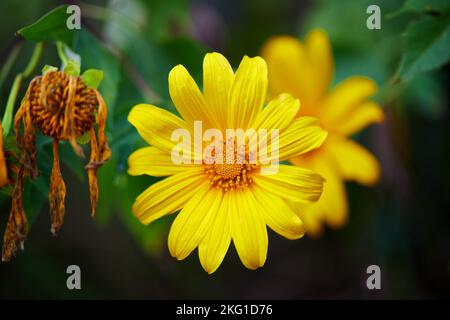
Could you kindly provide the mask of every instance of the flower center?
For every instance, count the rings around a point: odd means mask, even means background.
[[[30,85],[29,98],[31,118],[34,124],[46,135],[62,140],[68,140],[71,135],[80,136],[86,132],[89,131],[95,121],[95,114],[97,110],[98,101],[94,90],[89,88],[85,85],[80,77],[76,77],[70,76],[62,72],[50,72],[34,79]]]
[[[250,163],[248,149],[239,153],[236,144],[227,152],[227,146],[225,142],[223,145],[223,150],[213,150],[214,159],[213,163],[204,164],[205,171],[210,181],[211,185],[226,192],[233,189],[248,187],[252,182],[251,174],[258,165]]]

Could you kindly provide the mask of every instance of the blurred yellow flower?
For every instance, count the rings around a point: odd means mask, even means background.
[[[242,262],[248,269],[255,269],[264,265],[268,247],[268,238],[266,225],[279,234],[289,239],[297,239],[303,236],[304,228],[301,220],[288,205],[292,203],[312,203],[320,197],[323,185],[322,177],[307,169],[286,165],[278,165],[279,161],[319,148],[328,134],[319,127],[317,119],[312,117],[296,117],[300,102],[287,94],[280,95],[263,108],[267,89],[267,65],[261,57],[250,58],[245,56],[235,74],[225,57],[217,53],[210,53],[205,56],[203,63],[203,94],[183,65],[174,66],[169,75],[169,89],[172,100],[182,118],[156,106],[145,104],[136,105],[130,113],[128,119],[135,127],[144,140],[152,146],[136,150],[129,158],[129,175],[169,176],[146,189],[135,201],[132,210],[142,223],[148,224],[166,215],[181,210],[173,222],[168,239],[169,251],[173,257],[182,260],[198,247],[199,259],[205,271],[212,274],[222,262],[232,240]],[[227,153],[227,163],[222,162],[225,153],[217,152],[214,163],[207,163],[203,153],[199,163],[174,164],[173,154],[178,142],[173,140],[173,134],[180,128],[195,135],[194,128],[200,120],[204,129],[216,129],[224,134],[227,129],[279,129],[279,147],[267,144],[267,149],[278,151],[277,165],[278,172],[271,175],[262,174],[263,163],[250,164],[248,148],[245,152],[245,163],[238,162],[239,155],[236,149],[232,150],[231,163]],[[189,158],[195,157],[196,149]]]
[[[263,46],[262,55],[267,62],[269,73],[269,97],[286,91],[302,101],[302,107],[299,113],[300,117],[306,115],[318,117],[321,126],[329,132],[329,137],[321,148],[310,153],[290,159],[291,163],[314,170],[323,176],[326,180],[322,197],[316,204],[297,207],[308,231],[313,236],[322,233],[322,221],[335,228],[342,226],[348,220],[348,207],[344,180],[352,180],[365,185],[372,185],[378,181],[380,173],[379,163],[373,155],[360,145],[349,139],[348,137],[373,123],[380,123],[383,119],[383,111],[377,104],[369,99],[377,90],[375,82],[369,78],[358,76],[348,77],[333,88],[329,89],[334,67],[332,52],[329,40],[324,31],[317,29],[308,34],[304,43],[290,36],[278,36],[271,39]]]

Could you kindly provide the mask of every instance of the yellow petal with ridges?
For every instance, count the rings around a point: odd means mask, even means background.
[[[238,190],[236,191],[231,191],[229,195],[233,206],[229,216],[231,233],[233,241],[241,261],[248,269],[254,270],[264,265],[267,256],[268,242],[267,228],[264,220],[260,212],[260,207],[257,201],[254,197],[252,193],[247,190]]]
[[[218,126],[217,128],[222,130],[226,129],[227,117],[227,110],[229,95],[234,76],[233,70],[226,58],[219,53],[215,52],[206,54],[203,63],[203,94],[208,107],[211,109],[215,122]]]
[[[163,216],[180,210],[192,196],[196,194],[197,190],[202,187],[201,184],[209,184],[209,180],[205,179],[204,171],[201,167],[187,170],[164,179],[152,185],[139,195],[134,203],[132,208],[133,212],[142,223],[148,224]]]
[[[265,191],[257,186],[255,186],[251,190],[258,201],[260,205],[262,214],[267,225],[273,230],[285,238],[293,240],[301,238],[305,232],[305,228],[299,216],[293,211],[291,209],[284,200]]]
[[[216,271],[222,262],[228,250],[231,240],[231,234],[229,220],[230,212],[235,209],[230,202],[229,193],[225,193],[223,197],[214,219],[211,223],[210,229],[200,243],[198,250],[199,257],[201,264],[205,271],[211,274]]]
[[[175,219],[171,227],[168,239],[168,244],[171,255],[179,260],[183,260],[197,247],[211,227],[211,224],[214,222],[216,214],[221,202],[223,194],[222,190],[218,190],[207,185],[202,185],[202,187],[186,204]]]
[[[281,94],[269,102],[262,112],[258,114],[255,121],[251,127],[256,130],[263,129],[269,130],[272,129],[278,129],[280,133],[290,125],[294,119],[298,112],[300,108],[300,102],[298,99],[294,99],[290,94]]]
[[[267,74],[267,66],[265,61],[259,57],[250,58],[246,55],[242,60],[236,73],[230,90],[229,105],[227,111],[227,128],[240,129],[238,128],[247,129],[252,125],[257,116],[261,111],[266,96],[268,79]]]
[[[314,117],[304,116],[295,119],[279,136],[278,147],[278,157],[280,162],[296,156],[303,154],[320,147],[325,140],[328,134],[327,131],[323,130],[319,125],[318,119]],[[271,153],[262,148],[261,153],[270,155],[268,159],[272,159],[276,154]],[[276,150],[277,149],[268,141],[268,151]]]
[[[170,154],[173,147],[178,143],[171,140],[172,134],[176,129],[184,129],[190,132],[190,131],[186,122],[173,114],[165,110],[155,106],[147,104],[139,104],[132,108],[128,116],[128,121],[135,127],[142,138],[149,144]]]
[[[202,94],[194,80],[185,67],[181,65],[177,65],[169,72],[169,92],[172,100],[176,108],[182,117],[191,125],[196,121],[201,121],[204,128],[213,128],[217,127],[211,110],[207,105]]]
[[[169,176],[183,171],[187,169],[195,167],[195,165],[185,164],[175,164],[170,154],[155,147],[144,147],[135,151],[129,156],[128,161],[129,167],[128,174],[133,175],[142,175],[144,174],[154,176]]]
[[[267,192],[293,202],[310,203],[314,202],[318,200],[322,192],[324,180],[320,175],[308,169],[287,165],[279,165],[278,173],[266,175],[257,174],[253,176],[253,180],[256,185]]]

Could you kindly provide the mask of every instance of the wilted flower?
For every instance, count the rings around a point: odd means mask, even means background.
[[[4,237],[4,244],[2,254],[2,260],[9,260],[23,241],[27,234],[27,222],[22,203],[22,189],[26,177],[33,179],[38,176],[37,159],[37,152],[35,142],[37,129],[45,135],[53,138],[53,165],[51,176],[49,198],[50,202],[51,232],[55,235],[61,226],[64,218],[66,187],[60,171],[58,145],[60,140],[69,141],[77,155],[83,157],[83,151],[77,142],[77,138],[89,132],[91,149],[90,161],[86,166],[88,172],[91,201],[91,214],[94,216],[98,199],[98,189],[96,173],[97,168],[106,162],[110,156],[110,151],[105,134],[105,125],[107,114],[107,109],[102,97],[98,91],[87,86],[81,77],[70,75],[60,71],[48,71],[41,76],[34,78],[31,82],[21,105],[15,116],[14,124],[17,142],[20,153],[20,166],[15,183],[12,196],[12,205],[9,222]],[[94,127],[94,123],[98,123],[98,141]]]

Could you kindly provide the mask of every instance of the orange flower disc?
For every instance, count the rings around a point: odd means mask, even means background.
[[[36,78],[31,84],[29,99],[30,105],[30,110],[33,122],[41,131],[45,135],[50,136],[59,140],[69,140],[73,134],[76,136],[80,136],[89,131],[95,121],[98,103],[95,90],[87,87],[80,77],[71,76],[63,72],[50,72],[42,76]],[[67,128],[68,123],[65,119],[71,119],[70,124],[73,124],[73,128]]]

